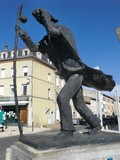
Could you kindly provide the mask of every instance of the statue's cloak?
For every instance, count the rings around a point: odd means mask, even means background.
[[[67,64],[63,62],[63,65],[65,69],[74,73],[84,74],[84,78],[83,85],[97,89],[103,91],[111,91],[115,86],[115,81],[114,81],[112,76],[110,75],[104,74],[102,71],[98,70],[92,68],[87,66],[87,65],[82,62],[78,55],[77,49],[73,34],[72,33],[69,29],[64,26],[59,26],[60,31],[62,36],[62,39],[65,43],[68,48],[69,48],[70,52],[71,58],[77,61],[80,65],[80,67],[77,66],[79,65],[71,67]]]

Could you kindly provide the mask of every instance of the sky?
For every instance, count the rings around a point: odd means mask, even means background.
[[[15,34],[15,27],[17,15],[18,5],[23,4],[22,14],[27,17],[27,23],[23,24],[21,22],[20,26],[27,31],[33,41],[36,43],[41,40],[46,33],[45,29],[36,21],[32,15],[32,11],[38,8],[42,8],[50,12],[55,18],[59,19],[58,24],[62,24],[70,28],[74,35],[76,42],[79,55],[83,62],[89,66],[94,67],[98,66],[104,73],[112,75],[116,83],[120,87],[120,44],[116,35],[115,29],[120,27],[120,0],[0,0],[0,13],[1,11],[0,18],[0,51],[4,51],[4,45],[6,44],[10,50],[14,48]],[[22,48],[26,45],[19,38],[18,48]]]

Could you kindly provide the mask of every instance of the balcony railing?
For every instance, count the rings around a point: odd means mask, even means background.
[[[0,102],[13,101],[15,101],[15,98],[13,97],[0,97]],[[27,96],[18,96],[18,101],[29,101],[29,97]]]

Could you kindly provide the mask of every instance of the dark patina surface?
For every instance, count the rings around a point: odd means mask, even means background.
[[[44,151],[42,150],[56,149],[72,147],[82,146],[86,145],[101,144],[105,144],[116,143],[120,143],[120,134],[118,133],[114,133],[104,132],[102,131],[97,134],[93,135],[91,135],[80,133],[75,133],[73,137],[71,138],[61,139],[55,138],[56,133],[51,133],[49,131],[42,133],[38,133],[29,135],[25,135],[25,136],[20,138],[20,141],[38,150]]]
[[[47,56],[54,65],[56,68],[60,76],[64,79],[66,83],[57,96],[57,101],[60,113],[60,121],[61,135],[59,133],[58,137],[58,141],[61,136],[63,139],[69,138],[66,136],[71,136],[76,130],[73,124],[71,107],[69,102],[72,99],[75,109],[85,120],[89,125],[91,128],[91,134],[99,132],[101,130],[100,119],[95,115],[93,113],[88,107],[85,103],[84,100],[82,86],[85,85],[85,86],[94,88],[98,90],[110,91],[114,88],[115,84],[115,81],[114,81],[112,76],[110,75],[104,74],[102,71],[94,69],[88,66],[84,63],[82,61],[78,55],[79,55],[77,49],[76,44],[73,33],[72,32],[69,28],[65,26],[60,24],[55,24],[59,21],[58,20],[52,16],[49,12],[43,9],[40,8],[33,11],[32,14],[37,21],[44,27],[47,33],[38,43],[37,45],[33,42],[27,32],[23,30],[19,27],[19,34],[21,38],[28,48],[33,52],[40,52],[44,55]],[[48,138],[48,142],[50,140],[50,143],[55,144],[51,142],[55,140],[51,136],[50,139]],[[73,140],[76,136],[78,135],[74,135]],[[39,140],[36,139],[36,144]],[[25,138],[21,138],[24,139],[25,142]]]

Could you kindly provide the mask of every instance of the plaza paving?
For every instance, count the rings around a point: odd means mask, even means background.
[[[19,131],[18,126],[8,126],[7,129],[4,129],[4,132],[0,131],[0,138],[6,137],[19,135]],[[51,128],[45,127],[35,127],[33,130],[32,127],[28,127],[24,126],[23,129],[23,134],[33,134],[39,132],[43,132],[49,130],[51,130]]]
[[[53,124],[55,125],[51,125],[40,127],[36,127],[32,128],[32,127],[23,126],[23,134],[33,134],[38,132],[42,132],[51,130],[55,129],[53,130],[58,130],[59,133],[60,125],[58,124]],[[14,136],[19,135],[19,130],[17,125],[11,125],[6,127],[8,128],[3,130],[5,131],[3,132],[0,131],[0,138],[5,137]],[[79,133],[82,132],[87,131],[86,126],[82,125],[76,125],[76,128]],[[107,128],[108,129],[102,129],[103,131],[108,132],[114,132],[118,133],[117,129],[115,127],[114,131],[112,128],[112,130]]]

